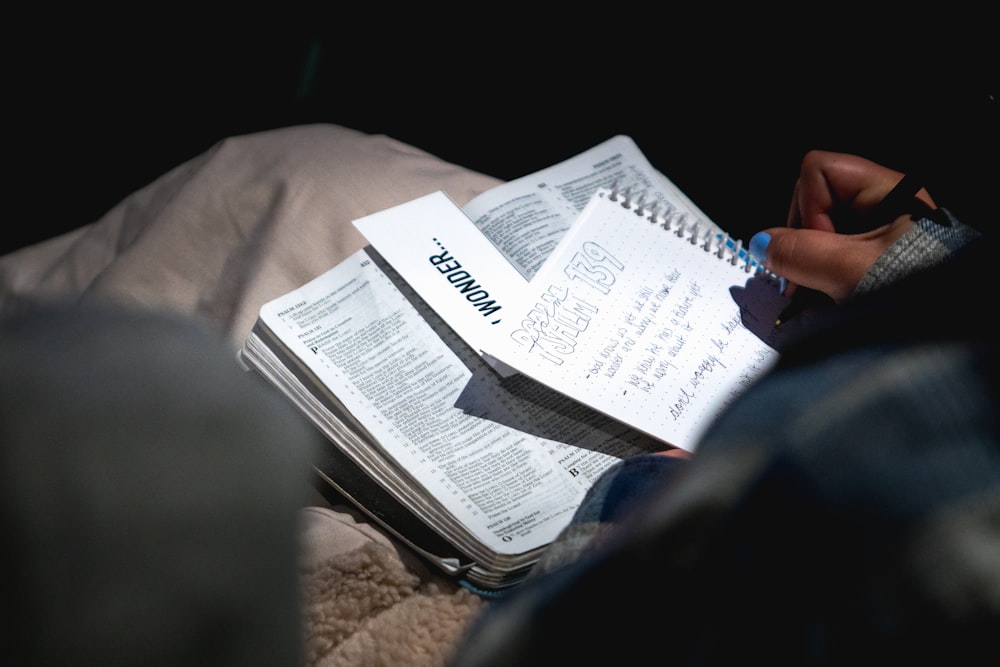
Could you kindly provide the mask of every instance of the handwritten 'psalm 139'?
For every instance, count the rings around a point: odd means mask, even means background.
[[[591,320],[598,312],[598,308],[568,288],[552,285],[541,295],[533,307],[521,322],[521,327],[510,334],[514,341],[528,348],[530,352],[556,365],[562,365],[565,356],[574,352],[579,334],[586,330]],[[571,280],[578,281],[606,296],[624,268],[623,264],[596,242],[585,242],[563,270]]]

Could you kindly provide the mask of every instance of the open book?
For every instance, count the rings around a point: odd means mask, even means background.
[[[374,243],[305,285],[264,305],[242,352],[243,359],[289,397],[328,438],[327,458],[316,465],[320,474],[342,494],[440,568],[479,590],[497,590],[517,583],[566,524],[595,478],[619,459],[672,446],[692,446],[628,424],[603,405],[590,405],[542,372],[531,357],[521,357],[507,330],[531,310],[541,280],[548,285],[576,235],[577,222],[613,183],[627,182],[654,200],[704,222],[698,228],[727,239],[663,176],[654,170],[628,137],[619,136],[563,163],[490,190],[460,209],[442,192],[431,194],[354,222]],[[762,373],[768,354],[756,354],[754,362]]]

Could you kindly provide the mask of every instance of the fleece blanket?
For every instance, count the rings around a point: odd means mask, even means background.
[[[306,662],[310,665],[443,665],[452,647],[483,602],[481,598],[428,568],[368,523],[358,521],[348,508],[303,508],[303,560],[301,569],[304,603]]]
[[[237,354],[263,303],[306,282],[366,244],[350,221],[439,189],[461,204],[500,181],[455,165],[384,135],[367,135],[341,126],[321,124],[284,128],[224,140],[126,198],[105,215],[73,231],[0,257],[0,312],[15,310],[23,300],[48,299],[116,302],[177,313],[199,320],[219,333]],[[481,599],[429,569],[390,538],[346,508],[319,506],[302,509],[302,561],[300,575],[307,660],[310,665],[442,665],[458,634],[483,604]]]

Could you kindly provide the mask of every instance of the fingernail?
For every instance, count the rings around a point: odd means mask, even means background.
[[[771,235],[766,232],[759,232],[751,237],[749,245],[749,252],[754,259],[763,264],[766,259],[766,251],[771,239]]]

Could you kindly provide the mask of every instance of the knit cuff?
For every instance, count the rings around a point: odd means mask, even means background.
[[[855,296],[882,288],[920,270],[928,268],[946,261],[962,247],[981,235],[978,231],[961,223],[946,209],[940,208],[933,212],[936,217],[944,215],[948,221],[944,225],[927,216],[918,219],[911,229],[889,246],[864,275],[853,292]]]

